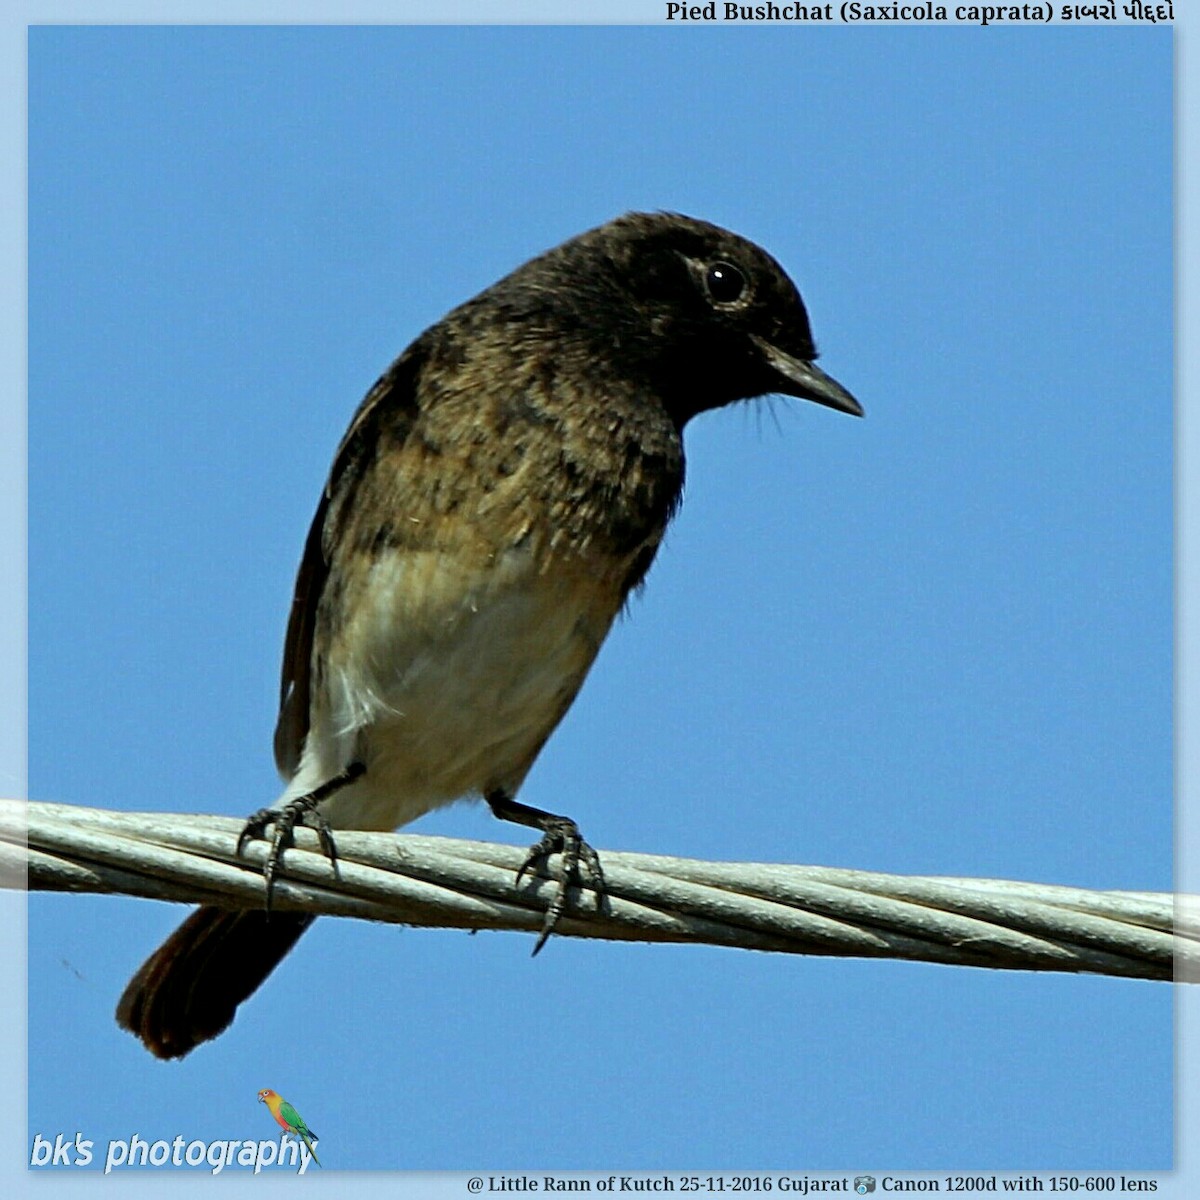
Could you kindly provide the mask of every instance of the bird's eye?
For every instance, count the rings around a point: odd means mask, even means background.
[[[706,290],[713,301],[719,304],[733,303],[742,297],[747,287],[747,280],[741,269],[727,261],[716,261],[708,267],[704,278]]]

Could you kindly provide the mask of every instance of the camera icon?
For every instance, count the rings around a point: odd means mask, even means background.
[[[866,1195],[872,1193],[876,1190],[876,1182],[874,1177],[869,1175],[855,1176],[854,1183],[854,1190],[857,1195]]]

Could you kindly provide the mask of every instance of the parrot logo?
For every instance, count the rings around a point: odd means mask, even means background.
[[[295,1108],[271,1089],[264,1089],[259,1092],[257,1097],[260,1102],[265,1103],[279,1125],[287,1132],[301,1140],[316,1164],[321,1165],[313,1147],[313,1141],[318,1140],[318,1135],[311,1131]]]

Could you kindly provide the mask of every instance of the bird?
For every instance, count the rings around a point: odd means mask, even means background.
[[[257,1098],[260,1102],[265,1103],[279,1125],[288,1133],[292,1134],[303,1142],[314,1161],[321,1166],[312,1143],[319,1138],[306,1124],[296,1109],[272,1089],[263,1089],[258,1092]]]
[[[546,741],[572,704],[611,626],[641,586],[681,500],[685,473],[683,433],[688,421],[706,411],[777,392],[860,417],[859,401],[820,367],[804,301],[781,265],[757,244],[710,222],[672,212],[628,212],[531,259],[436,322],[407,347],[368,391],[341,440],[306,539],[287,624],[274,752],[285,790],[275,804],[249,817],[236,849],[269,835],[263,910],[198,909],[141,965],[119,1000],[116,1020],[158,1058],[177,1058],[217,1036],[316,918],[301,912],[271,911],[272,890],[296,825],[312,827],[336,866],[336,830],[393,830],[456,800],[482,797],[496,817],[540,831],[516,879],[560,853],[559,872],[534,953],[542,947],[568,903],[570,887],[588,885],[603,900],[602,864],[572,819],[521,803],[517,792]]]

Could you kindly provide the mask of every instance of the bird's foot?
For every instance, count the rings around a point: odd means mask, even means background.
[[[273,826],[270,850],[263,868],[266,896],[266,911],[270,911],[275,880],[280,868],[283,851],[294,845],[294,831],[297,825],[310,828],[317,833],[321,849],[337,873],[337,855],[330,823],[319,809],[321,803],[364,773],[365,765],[353,762],[348,768],[308,793],[289,801],[278,808],[262,808],[248,818],[238,838],[236,856],[241,857],[249,841],[265,837],[268,826]]]
[[[541,950],[566,910],[572,883],[590,886],[601,902],[605,893],[605,881],[598,854],[582,837],[575,821],[564,817],[552,817],[543,824],[543,837],[530,850],[515,879],[518,885],[527,873],[544,864],[556,853],[561,854],[561,874],[551,902],[546,911],[541,932],[533,950],[534,956]]]
[[[569,890],[573,882],[583,885],[585,881],[595,894],[598,908],[605,905],[605,880],[598,855],[582,837],[578,827],[572,819],[547,812],[516,801],[506,789],[498,788],[485,792],[485,798],[496,818],[540,829],[543,835],[540,841],[531,848],[516,877],[518,886],[526,874],[555,854],[561,854],[561,874],[553,897],[545,915],[542,930],[533,950],[534,956],[542,949],[567,907]]]

